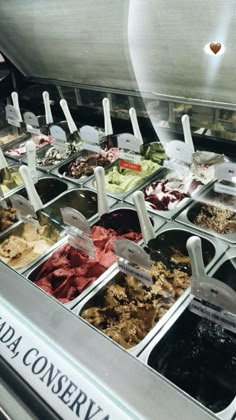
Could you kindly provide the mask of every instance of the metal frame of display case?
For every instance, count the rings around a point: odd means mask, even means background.
[[[9,370],[9,379],[12,370],[25,387],[25,394],[30,393],[31,401],[36,400],[43,411],[47,410],[49,419],[63,417],[68,419],[79,418],[85,418],[85,411],[81,408],[80,416],[76,415],[75,405],[68,403],[68,399],[73,398],[72,385],[67,395],[63,387],[63,395],[58,396],[38,378],[43,372],[43,365],[31,367],[35,360],[33,354],[39,351],[40,357],[46,357],[48,363],[52,363],[76,382],[75,386],[82,390],[86,389],[88,401],[94,400],[99,407],[101,415],[94,416],[95,419],[147,419],[178,420],[184,417],[193,420],[204,420],[218,418],[171,385],[164,378],[153,373],[148,369],[136,358],[112,342],[101,334],[94,334],[93,328],[89,327],[86,323],[23,277],[1,263],[1,282],[0,315],[14,330],[17,336],[21,335],[22,339],[17,350],[12,346],[0,337],[1,354],[6,363],[4,368]],[[7,407],[7,401],[2,401],[3,410],[10,412],[13,407]],[[30,357],[28,349],[33,350]],[[84,404],[84,408],[88,410],[88,405]],[[3,363],[0,368],[3,374]],[[48,407],[52,407],[52,413]]]

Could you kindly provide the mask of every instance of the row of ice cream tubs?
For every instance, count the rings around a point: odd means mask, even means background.
[[[165,222],[156,231],[156,238],[148,245],[152,261],[153,286],[147,286],[139,282],[132,276],[121,273],[115,262],[97,278],[100,268],[94,264],[87,266],[87,261],[78,261],[79,255],[70,246],[66,237],[61,240],[54,249],[24,274],[27,278],[70,309],[94,329],[94,334],[101,333],[141,360],[157,373],[162,375],[222,418],[229,419],[236,410],[235,394],[235,339],[234,334],[223,330],[220,326],[199,317],[189,311],[188,307],[192,299],[189,288],[190,265],[185,243],[189,237],[199,233],[174,222]],[[227,246],[226,242],[199,232],[202,241],[203,255],[206,271],[209,275],[223,281],[235,289],[236,248]],[[74,258],[81,269],[81,282],[76,278],[71,262]],[[95,280],[82,291],[88,273]],[[79,294],[68,302],[67,297],[75,296],[76,287]],[[121,208],[115,205],[115,211]],[[141,242],[142,246],[147,247]]]

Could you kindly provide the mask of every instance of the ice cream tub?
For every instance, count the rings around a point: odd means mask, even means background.
[[[56,168],[51,171],[54,175],[64,178],[71,182],[74,182],[80,185],[82,185],[94,176],[94,168],[97,166],[102,166],[105,168],[109,168],[114,161],[118,158],[117,140],[116,136],[109,136],[101,142],[101,147],[103,150],[102,156],[90,151],[83,150],[76,156],[69,159],[62,164],[58,165]]]
[[[236,376],[235,363],[236,337],[234,333],[223,329],[212,322],[202,318],[189,310],[189,306],[192,301],[193,297],[189,296],[177,310],[161,330],[138,357],[143,362],[154,372],[162,375],[169,381],[175,384],[182,392],[186,393],[194,400],[202,404],[223,420],[231,420],[236,410]],[[217,278],[217,271],[213,277]]]
[[[49,203],[53,201],[63,193],[69,189],[67,188],[72,188],[74,184],[69,184],[62,180],[52,176],[46,176],[46,175],[40,177],[35,185],[36,190],[40,197],[44,205]],[[25,188],[23,188],[19,190],[18,189],[17,194],[21,195],[26,198],[28,198],[28,196]]]
[[[43,225],[39,226],[32,223],[23,223],[19,222],[2,234],[0,238],[0,260],[4,262],[12,268],[21,273],[25,271],[47,254],[50,249],[54,247],[57,242],[65,235],[65,232],[61,226],[50,220],[45,216]]]
[[[58,245],[51,249],[50,253],[44,256],[39,262],[35,263],[33,267],[24,272],[24,276],[33,283],[35,278],[36,278],[43,266],[53,254],[61,249],[65,245],[68,243],[68,237],[66,237],[56,244]],[[87,285],[80,293],[76,298],[70,301],[62,304],[67,308],[71,309],[80,302],[95,288],[103,281],[106,276],[113,272],[114,268],[114,263],[111,267],[104,271],[104,273],[97,277],[97,279]],[[48,292],[40,287],[38,288],[46,293]],[[52,299],[56,299],[55,297],[51,295]]]
[[[150,173],[148,172],[149,165],[143,170],[144,176],[142,176],[142,172],[132,171],[134,170],[120,168],[118,162],[113,163],[110,168],[105,169],[105,173],[106,191],[107,195],[111,196],[119,200],[124,200],[128,195],[132,193],[136,190],[142,187],[142,185],[150,179],[154,174],[158,174],[162,169],[157,163],[150,161],[146,160],[142,162],[150,162]],[[122,172],[121,176],[123,181],[121,183],[122,186],[126,185],[126,192],[116,192],[108,191],[107,186],[109,184],[107,176],[108,177],[112,176],[114,183],[110,184],[114,186],[117,181],[119,183],[120,170]],[[84,185],[87,187],[96,190],[96,182],[94,176]],[[123,174],[127,173],[127,177]]]
[[[180,250],[182,253],[187,255],[186,243],[189,238],[194,235],[199,236],[202,240],[203,253],[203,257],[205,268],[206,273],[208,273],[225,253],[229,248],[228,244],[221,240],[213,237],[204,233],[188,227],[182,225],[173,221],[169,221],[159,229],[156,233],[156,238],[149,241],[148,246],[144,249],[148,252],[158,250],[162,249],[160,256],[167,259],[170,258],[168,248],[174,248]],[[181,257],[180,262],[181,264]]]
[[[4,195],[5,196],[9,196],[8,195],[22,187],[23,183],[23,181],[19,173],[19,169],[20,165],[13,164],[9,164],[6,174],[4,172],[3,177],[1,173],[0,175],[0,179],[2,191]],[[8,176],[9,174],[10,172],[10,177]]]
[[[158,332],[189,295],[190,291],[190,284],[189,277],[191,273],[190,261],[186,246],[187,239],[196,233],[180,229],[177,224],[168,223],[158,231],[155,239],[150,240],[148,252],[151,253],[153,285],[147,286],[138,281],[132,276],[127,276],[120,272],[117,266],[112,276],[104,280],[92,294],[87,296],[83,302],[75,307],[75,312],[95,327],[121,345],[134,355],[138,355],[148,343]],[[214,243],[205,236],[202,235],[203,257],[207,273],[219,256]],[[226,246],[221,249],[221,255]],[[126,327],[124,321],[128,319]],[[142,322],[147,319],[147,324]]]
[[[79,150],[77,146],[73,144],[63,145],[58,146],[56,143],[52,142],[52,143],[45,146],[36,150],[36,167],[39,169],[48,173],[58,166],[67,161],[71,158],[79,154]],[[27,164],[27,156],[24,155],[21,160],[22,162]]]
[[[139,222],[136,210],[134,205],[123,203],[117,203],[112,205],[109,214],[104,214],[101,218],[97,215],[92,221],[94,225],[98,223],[107,227],[115,228],[117,223],[124,223],[125,222],[131,225],[131,226],[135,224],[137,225],[136,229],[140,229],[139,226]],[[159,216],[153,214],[149,212],[148,214],[150,218],[155,232],[159,230],[166,223],[165,219]],[[113,223],[113,219],[112,221],[113,216],[117,217],[118,221]],[[111,200],[111,197],[108,197],[108,200]],[[122,221],[123,218],[123,222]]]
[[[116,208],[98,218],[91,219],[89,223],[91,227],[91,237],[93,241],[95,258],[89,254],[85,254],[81,249],[71,245],[69,237],[65,241],[62,246],[58,247],[56,251],[45,259],[36,270],[31,271],[28,276],[33,282],[58,300],[63,304],[68,303],[73,306],[80,300],[80,296],[82,292],[108,270],[116,261],[116,257],[114,249],[114,239],[128,239],[135,242],[140,242],[142,236],[138,218],[133,209],[125,209],[125,211]],[[132,215],[131,219],[127,217],[127,211]]]
[[[179,180],[177,173],[168,169],[163,167],[163,168],[159,170],[157,174],[143,184],[140,189],[143,191],[147,208],[151,212],[158,214],[168,219],[171,219],[175,217],[191,202],[192,197],[197,197],[203,191],[208,189],[210,184],[204,185],[192,179],[190,174],[187,178],[186,184],[184,179]],[[132,203],[132,194],[130,194],[125,198],[125,202]]]
[[[0,145],[1,147],[5,145],[11,145],[13,141],[19,140],[20,137],[22,141],[26,135],[22,133],[22,130],[12,126],[7,126],[0,130]]]
[[[87,220],[94,219],[92,218],[96,217],[98,204],[97,201],[97,194],[93,191],[83,188],[74,188],[60,194],[55,200],[44,208],[44,212],[51,218],[55,220],[60,224],[63,224],[61,213],[60,209],[64,207],[71,207],[77,210],[85,216]],[[118,202],[114,199],[108,196],[108,203],[110,207],[114,206]],[[58,179],[58,181],[62,181]]]
[[[52,140],[52,136],[47,136],[43,134],[36,136],[32,137],[32,135],[28,133],[22,137],[17,139],[10,144],[5,144],[7,145],[2,146],[3,153],[8,157],[9,157],[18,161],[22,161],[23,156],[27,155],[26,154],[26,141],[29,140],[34,140],[36,143],[36,148],[39,148],[44,147],[49,144]]]
[[[236,198],[225,194],[216,194],[212,186],[196,199],[198,200],[193,200],[188,207],[187,207],[177,216],[176,220],[181,223],[196,229],[202,232],[206,232],[209,234],[222,239],[232,244],[236,244]]]
[[[128,318],[127,312],[129,312],[128,304],[124,306],[126,300],[125,283],[125,274],[120,272],[117,264],[115,264],[113,272],[108,275],[85,299],[73,308],[73,312],[86,321],[91,326],[96,328],[98,332],[102,333],[114,342],[120,345],[133,355],[137,356],[154,336],[163,326],[176,310],[184,301],[188,295],[187,290],[159,320],[153,328],[150,328],[151,318],[153,318],[153,313],[145,308],[138,308],[136,313],[135,309],[130,309],[133,313],[133,317],[137,316],[137,321],[133,324]],[[124,313],[124,319],[120,321],[121,326],[115,327],[105,333],[101,329],[105,330],[110,318],[114,317],[114,320],[121,318]],[[127,340],[129,337],[131,331],[132,340],[138,343],[127,349]],[[139,326],[136,322],[142,319],[146,320],[144,324]],[[125,316],[129,320],[125,326]],[[135,292],[135,288],[132,290],[132,283],[129,290]],[[120,302],[117,306],[117,297]],[[111,297],[111,302],[108,301]],[[137,287],[137,293],[139,292]]]

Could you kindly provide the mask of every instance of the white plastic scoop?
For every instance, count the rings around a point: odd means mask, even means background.
[[[60,101],[60,105],[64,113],[68,126],[70,133],[73,134],[74,132],[78,132],[77,126],[76,125],[72,117],[66,100],[65,99],[61,99]]]
[[[23,122],[23,121],[19,105],[18,93],[14,91],[14,92],[11,93],[11,94],[13,105],[18,115],[18,120],[19,122]]]
[[[131,121],[133,132],[135,137],[139,139],[140,140],[140,144],[143,144],[143,139],[139,126],[137,118],[137,116],[135,108],[134,109],[133,107],[129,109],[129,113]]]
[[[181,120],[184,134],[184,138],[185,142],[190,148],[193,154],[195,151],[193,142],[192,137],[190,126],[189,116],[186,114],[182,116]]]
[[[205,269],[202,255],[202,251],[201,240],[198,236],[192,236],[187,240],[187,244],[186,244],[188,252],[190,257],[191,263],[192,272],[192,276],[205,276]]]
[[[96,183],[97,192],[98,212],[98,213],[100,217],[104,215],[105,214],[109,213],[109,208],[105,187],[105,171],[103,167],[98,166],[94,171]]]
[[[26,146],[27,160],[28,166],[30,173],[32,179],[34,184],[38,182],[38,178],[36,168],[36,146],[34,141],[33,140],[29,140],[26,142]]]
[[[23,165],[19,168],[19,172],[23,180],[27,193],[29,200],[38,216],[40,216],[39,211],[39,210],[43,208],[43,204],[35,188],[31,175],[29,168],[25,165]]]
[[[46,124],[48,125],[53,123],[53,119],[51,110],[49,94],[48,91],[44,91],[42,95],[43,97],[43,99],[45,111]]]
[[[140,191],[136,191],[133,195],[133,200],[138,216],[142,234],[144,242],[147,244],[151,239],[155,239],[156,236],[154,230],[147,212],[146,206],[144,198],[144,194]]]
[[[113,130],[110,113],[110,103],[108,98],[104,98],[102,102],[104,115],[104,122],[105,132],[105,136],[108,136],[113,134]]]

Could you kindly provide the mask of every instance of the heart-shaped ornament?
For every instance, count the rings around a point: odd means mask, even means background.
[[[210,43],[210,48],[214,54],[216,54],[220,51],[221,47],[221,43]]]

